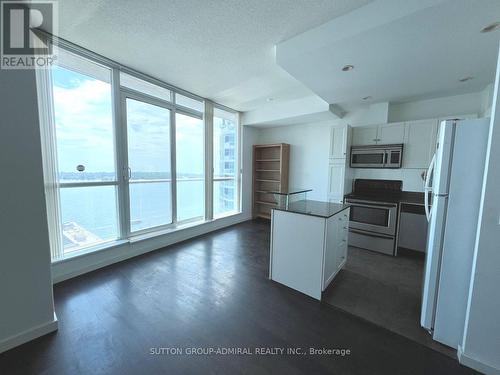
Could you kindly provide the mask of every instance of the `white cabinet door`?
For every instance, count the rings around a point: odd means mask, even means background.
[[[337,260],[337,253],[338,239],[337,235],[338,231],[338,226],[336,215],[327,219],[326,226],[327,233],[326,238],[324,260],[323,281],[322,290],[326,289],[327,285],[331,280],[333,275],[337,272],[338,267]]]
[[[386,124],[378,126],[377,140],[377,144],[400,144],[404,142],[405,128],[405,123],[389,123],[391,124]]]
[[[347,126],[342,126],[340,127],[332,127],[331,130],[330,156],[331,159],[343,159],[347,157],[348,130]]]
[[[424,169],[428,167],[435,150],[436,139],[437,135],[438,123],[437,119],[426,120],[412,121],[407,123],[407,128],[403,153],[403,168],[407,168]]]
[[[345,169],[345,162],[340,163],[331,163],[329,166],[329,198],[336,199],[344,196]]]
[[[375,145],[377,137],[377,126],[373,126],[369,127],[352,127],[352,146],[367,145]]]

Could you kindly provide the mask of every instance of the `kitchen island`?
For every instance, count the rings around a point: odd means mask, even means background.
[[[303,200],[289,204],[287,208],[274,208],[271,213],[271,238],[270,267],[269,278],[319,300],[322,292],[326,288],[345,264],[347,257],[347,243],[349,219],[349,205],[309,200]]]

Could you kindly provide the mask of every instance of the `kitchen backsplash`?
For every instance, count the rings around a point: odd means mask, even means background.
[[[351,169],[354,180],[357,178],[374,179],[403,180],[403,190],[405,191],[424,192],[424,182],[421,175],[427,171],[424,169],[410,169],[406,168],[394,169],[372,169],[353,168]]]

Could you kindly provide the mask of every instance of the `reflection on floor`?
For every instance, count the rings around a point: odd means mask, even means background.
[[[408,252],[400,253],[397,257],[393,257],[362,249],[350,247],[348,251],[348,258],[346,266],[323,294],[323,301],[381,326],[455,358],[455,351],[432,340],[427,331],[420,327],[421,293],[424,259]]]

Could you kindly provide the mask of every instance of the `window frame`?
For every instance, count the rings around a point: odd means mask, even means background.
[[[120,64],[114,61],[59,38],[46,35],[47,41],[53,44],[54,48],[63,50],[88,61],[102,66],[110,70],[114,151],[116,175],[114,181],[89,181],[60,183],[58,175],[56,181],[46,181],[46,190],[52,192],[52,202],[48,205],[48,215],[54,215],[55,219],[48,222],[55,222],[50,225],[51,237],[55,239],[51,244],[52,262],[56,262],[91,252],[114,247],[118,244],[130,242],[149,234],[154,237],[156,232],[158,236],[190,224],[195,225],[241,213],[241,181],[242,175],[241,124],[239,112],[196,95]],[[172,223],[132,232],[130,220],[130,196],[128,176],[128,154],[126,114],[126,98],[132,99],[170,109],[170,157],[172,181],[171,180]],[[62,243],[62,219],[60,213],[60,189],[80,187],[97,187],[100,186],[115,186],[116,194],[118,228],[118,237],[114,240],[109,240],[76,249],[66,254]],[[203,120],[204,150],[205,213],[202,219],[196,218],[177,221],[176,132],[176,113]],[[236,131],[235,154],[236,162],[234,178],[213,178],[213,122],[214,108],[236,114]],[[38,92],[40,100],[40,111],[41,127],[48,135],[43,137],[43,141],[49,143],[56,142],[54,134],[50,135],[51,126],[55,130],[53,103],[51,69],[36,71]],[[222,180],[236,180],[236,209],[214,217],[213,182]],[[163,99],[120,85],[120,72],[171,91],[171,102]],[[176,104],[176,94],[201,102],[203,111]],[[53,156],[44,156],[44,169],[57,173],[57,165],[53,167]],[[68,69],[78,71],[68,66],[63,66]]]
[[[125,238],[129,238],[134,236],[138,236],[152,232],[165,230],[175,227],[177,223],[175,216],[177,211],[176,202],[176,185],[175,162],[175,140],[172,140],[172,136],[175,135],[175,108],[170,102],[142,93],[124,87],[120,87],[120,104],[121,116],[120,123],[121,133],[119,142],[123,158],[121,161],[123,170],[121,181],[122,197],[121,201],[124,206],[124,213],[123,224],[125,231]],[[160,107],[169,110],[170,122],[169,137],[170,135],[170,163],[171,181],[165,180],[164,182],[171,182],[171,211],[172,219],[171,223],[147,228],[135,231],[132,230],[130,211],[130,184],[128,151],[127,112],[127,99],[135,100],[147,104]]]

